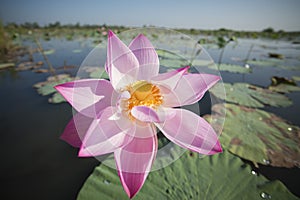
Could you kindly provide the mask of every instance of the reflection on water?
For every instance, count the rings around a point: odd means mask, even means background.
[[[31,86],[38,82],[44,81],[49,74],[38,74],[28,71],[16,72],[12,70],[0,71],[0,92],[1,96],[0,113],[0,128],[1,136],[0,145],[2,149],[1,180],[5,182],[2,195],[10,199],[30,198],[35,199],[74,199],[88,175],[99,162],[93,158],[77,158],[77,150],[60,140],[59,137],[68,121],[72,117],[71,108],[67,103],[55,105],[47,104],[48,97],[39,96]],[[236,58],[245,59],[251,44],[255,44],[249,59],[259,59],[265,57],[270,51],[284,54],[286,58],[286,65],[300,66],[299,56],[300,52],[299,46],[292,45],[288,42],[281,42],[243,39],[237,46],[227,45],[223,59],[223,63],[244,64]],[[94,45],[91,40],[73,41],[67,41],[63,39],[53,39],[42,42],[44,49],[55,49],[55,52],[48,57],[53,66],[59,67],[65,64],[79,66]],[[275,75],[289,78],[296,75],[300,76],[300,70],[292,71],[269,67],[257,67],[252,66],[254,71],[250,74],[235,74],[227,72],[222,72],[223,82],[245,82],[266,87],[271,83],[271,77]],[[299,182],[299,169],[282,169],[262,166],[258,171],[264,174],[271,179],[277,178],[283,181],[294,194],[300,195],[297,189]],[[300,110],[300,93],[295,92],[287,95],[295,103],[287,108],[280,108],[266,107],[265,110],[270,111],[286,119],[296,125],[300,126],[300,118],[297,117]],[[205,106],[210,98],[206,95],[200,105],[200,114],[209,113]],[[214,60],[218,60],[220,50],[216,48],[206,49]],[[33,55],[35,61],[43,60],[41,56],[37,53]],[[267,199],[268,194],[262,192],[261,197]],[[76,74],[77,68],[71,69],[70,73]],[[26,46],[35,46],[30,42],[26,42]]]

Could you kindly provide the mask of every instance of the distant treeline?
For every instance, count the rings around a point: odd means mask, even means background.
[[[217,36],[237,37],[244,38],[257,38],[262,37],[274,39],[287,38],[287,39],[296,37],[300,37],[300,31],[289,32],[282,30],[275,31],[273,28],[269,27],[259,31],[240,31],[223,28],[215,30],[211,30],[193,29],[194,28],[188,29],[172,29],[180,32],[188,34],[197,35],[202,34],[200,35]],[[18,29],[25,29],[30,30],[37,29],[41,30],[46,29],[44,30],[59,29],[73,29],[71,30],[79,29],[92,30],[100,29],[104,30],[111,29],[120,31],[127,30],[133,28],[138,28],[136,27],[130,27],[110,25],[103,24],[101,25],[93,25],[85,24],[81,25],[80,23],[72,24],[62,24],[57,21],[57,22],[46,24],[48,25],[41,26],[36,22],[26,22],[21,24],[13,23],[8,23],[4,25],[4,28],[9,30]],[[145,27],[153,27],[151,26],[142,26]]]

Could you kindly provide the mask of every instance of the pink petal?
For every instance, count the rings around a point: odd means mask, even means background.
[[[135,133],[135,127],[129,119],[122,117],[117,120],[112,120],[111,118],[114,114],[117,108],[109,107],[102,112],[100,119],[94,119],[89,128],[82,142],[82,145],[79,152],[79,156],[83,157],[88,156],[97,156],[105,154],[110,153],[123,146],[129,143],[133,138],[130,134]]]
[[[114,91],[109,81],[105,80],[91,79],[82,79],[84,80],[79,80],[71,82],[65,83],[55,86],[55,89],[72,105],[75,110],[88,117],[96,118],[99,117],[101,111],[106,107],[111,105],[111,99],[113,91]]]
[[[82,145],[82,141],[85,135],[93,120],[93,119],[79,113],[78,113],[74,115],[74,116],[70,121],[65,128],[63,133],[60,138],[65,141],[71,145],[75,147],[79,147]]]
[[[124,87],[137,80],[137,79],[139,64],[138,60],[129,48],[111,31],[109,31],[108,38],[107,56],[106,69],[109,75],[111,82],[113,86],[116,90],[121,89]]]
[[[173,71],[157,75],[157,76],[151,78],[151,82],[159,86],[161,86],[169,90],[173,90],[177,85],[182,76],[186,73],[189,68],[189,66],[183,68],[181,68],[177,70],[173,70]]]
[[[162,105],[169,107],[177,107],[185,105],[189,105],[198,102],[203,96],[208,89],[209,89],[220,80],[220,77],[218,76],[213,75],[209,74],[186,74],[182,76],[182,77],[179,81],[175,89],[169,93],[164,95],[164,104]]]
[[[182,147],[202,154],[211,155],[217,153],[222,152],[221,146],[218,140],[218,137],[214,130],[209,123],[199,116],[187,110],[181,109],[173,109],[176,111],[176,115],[172,119],[164,121],[165,123],[156,124],[157,126],[164,134],[169,140]]]
[[[143,138],[135,138],[128,144],[122,148],[118,149],[114,154],[117,167],[120,179],[124,189],[129,197],[132,198],[141,188],[145,181],[147,176],[151,169],[153,163],[156,156],[158,146],[157,143],[157,138],[155,134],[153,137]]]
[[[139,120],[143,122],[155,122],[160,123],[165,121],[165,120],[170,118],[174,116],[175,115],[171,116],[172,112],[167,112],[167,110],[162,108],[159,108],[155,110],[150,107],[146,106],[136,106],[132,108],[131,112],[132,116]]]
[[[158,56],[155,50],[155,49],[147,38],[143,34],[139,34],[130,44],[129,47],[132,51],[138,60],[139,62],[139,67],[138,80],[150,80],[151,77],[158,75],[159,69],[159,61]]]

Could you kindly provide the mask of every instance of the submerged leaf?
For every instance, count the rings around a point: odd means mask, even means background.
[[[286,107],[292,105],[292,101],[289,98],[282,94],[280,94],[276,92],[256,86],[245,83],[236,83],[232,84],[228,83],[224,83],[224,87],[226,92],[226,101],[229,102],[250,107],[254,107],[261,108],[265,106],[263,105],[268,105],[278,107]],[[218,84],[210,90],[215,96],[223,100],[224,100],[225,95],[219,95],[224,93],[222,91],[223,89],[222,85]]]
[[[275,115],[258,109],[254,109],[230,104],[218,104],[213,106],[212,111],[213,111],[212,118],[217,126],[222,126],[223,122],[219,116],[224,116],[226,111],[226,118],[220,138],[221,143],[225,149],[227,149],[234,154],[251,161],[255,163],[280,167],[289,167],[300,166],[300,150],[299,146],[300,140],[300,128],[290,124],[286,121]]]
[[[134,199],[204,199],[209,200],[220,199],[260,199],[262,193],[266,193],[277,199],[298,199],[279,181],[268,181],[265,177],[251,174],[251,166],[243,164],[242,160],[225,151],[224,153],[212,156],[208,156],[201,158],[195,153],[187,152],[179,159],[172,164],[162,169],[150,173],[143,187]],[[102,164],[95,169],[83,186],[78,196],[78,200],[119,199],[128,199],[128,198],[122,187],[116,171]]]

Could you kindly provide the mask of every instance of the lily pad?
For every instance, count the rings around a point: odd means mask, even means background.
[[[21,63],[16,67],[16,71],[22,71],[35,69],[39,69],[43,64],[43,62],[42,61],[36,62],[32,62],[28,61],[30,62],[23,62]]]
[[[292,101],[289,98],[282,94],[280,94],[276,92],[256,86],[245,83],[236,83],[232,84],[228,83],[223,83],[226,93],[226,99],[224,99],[225,95],[219,95],[224,93],[222,85],[218,84],[210,90],[215,96],[219,98],[228,102],[234,103],[245,106],[252,107],[261,108],[265,106],[263,105],[268,105],[276,107],[286,107],[292,105]]]
[[[174,60],[181,59],[185,60],[184,58],[175,52],[173,52],[161,49],[157,49],[156,51],[159,57],[163,58],[164,59],[169,59]]]
[[[160,61],[160,65],[164,66],[165,67],[176,69],[177,68],[183,67],[191,64],[190,63],[190,62],[180,55],[174,52],[169,51],[160,49],[157,49],[156,51],[159,57]]]
[[[233,73],[248,73],[252,72],[251,68],[247,67],[239,66],[241,65],[225,64],[220,64],[219,69],[218,69],[217,65],[209,65],[210,70],[211,69],[223,71],[227,71]]]
[[[295,81],[299,82],[300,80],[300,76],[294,76],[291,78]]]
[[[56,52],[55,51],[54,49],[50,49],[48,50],[44,50],[43,54],[44,53],[46,55],[50,55]]]
[[[272,82],[270,86],[269,87],[270,90],[282,93],[287,93],[296,91],[300,91],[300,87],[297,86],[296,82],[292,79],[288,79],[284,77],[280,77],[274,76],[271,80]]]
[[[0,70],[5,69],[12,67],[16,66],[15,65],[14,63],[1,63],[0,66]]]
[[[188,61],[180,59],[160,59],[160,65],[161,65],[168,68],[176,69],[182,67],[184,67],[190,65],[190,63]]]
[[[199,158],[196,153],[187,152],[179,159],[169,166],[160,170],[156,171],[150,173],[142,189],[133,199],[137,200],[142,199],[204,199],[208,200],[223,199],[260,199],[264,194],[275,199],[298,199],[279,181],[270,181],[260,175],[258,176],[251,173],[251,169],[249,165],[244,164],[242,160],[225,151],[224,153],[217,155]],[[77,198],[78,200],[119,199],[128,199],[122,187],[116,171],[102,164],[96,168],[87,180],[80,191]]]
[[[83,51],[80,49],[75,49],[71,51],[74,53],[81,53]]]
[[[56,92],[52,95],[52,97],[48,99],[48,102],[51,103],[59,103],[66,102],[66,101],[62,95]]]
[[[300,91],[300,87],[298,86],[291,85],[287,84],[282,84],[284,83],[280,84],[279,84],[275,86],[269,86],[269,90],[282,93],[286,93]]]
[[[197,60],[193,60],[192,65],[195,66],[209,66],[214,64],[214,62],[212,60],[196,59]]]
[[[213,111],[212,118],[216,126],[223,126],[223,121],[220,116],[224,116],[226,111],[226,118],[220,138],[221,143],[225,149],[229,150],[232,153],[240,157],[251,161],[255,164],[259,163],[265,165],[270,165],[278,167],[289,167],[300,166],[300,150],[299,146],[300,140],[300,128],[290,124],[283,119],[271,113],[256,109],[230,104],[218,104],[213,106],[212,111]]]
[[[247,61],[248,64],[257,66],[262,67],[275,67],[285,70],[300,70],[300,67],[298,66],[286,66],[284,62],[282,60],[276,59],[269,59],[267,60],[251,60]]]
[[[267,59],[269,60],[250,60],[246,62],[249,64],[250,64],[258,66],[272,66],[270,67],[278,65],[278,62],[280,61],[272,59]]]
[[[67,82],[69,82],[76,79],[68,74],[61,74],[59,75],[47,77],[47,81],[36,83],[33,87],[37,89],[37,92],[43,96],[46,96],[52,94],[54,95],[48,100],[50,103],[60,103],[66,101],[61,96],[54,88],[55,85],[61,84]]]
[[[86,66],[88,67],[84,67],[84,70],[89,73],[89,77],[92,78],[103,79],[107,79],[108,81],[109,77],[107,73],[103,67],[102,68],[100,67],[90,67]]]
[[[159,50],[158,48],[157,53],[159,57],[159,62],[162,66],[170,68],[177,69],[180,67],[184,67],[189,65],[196,66],[208,66],[213,64],[213,62],[212,60],[196,59],[191,62],[183,56],[174,52],[169,51],[160,49]]]

